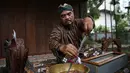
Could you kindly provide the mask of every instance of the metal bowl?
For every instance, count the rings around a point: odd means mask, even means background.
[[[81,64],[72,64],[71,69],[70,66],[71,63],[65,63],[63,64],[59,64],[53,65],[49,67],[49,73],[67,73],[67,72],[70,67],[69,73],[74,73],[72,72],[78,73],[87,73],[91,70],[89,68]],[[76,71],[77,72],[75,72],[75,71]]]

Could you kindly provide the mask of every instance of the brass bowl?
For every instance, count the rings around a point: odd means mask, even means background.
[[[53,65],[49,67],[49,73],[67,73],[67,72],[69,68],[71,63],[65,63],[63,64],[59,64]],[[71,69],[70,67],[70,72],[68,73],[71,73],[71,71],[78,71],[77,73],[87,73],[91,70],[89,68],[81,64],[72,64]],[[72,73],[73,73],[74,72],[72,72]]]

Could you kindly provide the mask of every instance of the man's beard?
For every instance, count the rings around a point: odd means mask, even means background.
[[[74,23],[71,21],[65,21],[64,24],[66,26],[72,25]]]
[[[71,21],[66,21],[68,22],[64,22],[63,24],[65,28],[70,30],[72,28],[73,24],[73,22]]]
[[[72,21],[67,21],[66,23],[69,25],[73,24],[72,23]]]

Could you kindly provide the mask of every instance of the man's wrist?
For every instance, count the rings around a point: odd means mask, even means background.
[[[65,49],[65,45],[61,45],[60,47],[59,45],[58,51],[62,52],[66,51],[63,49]]]

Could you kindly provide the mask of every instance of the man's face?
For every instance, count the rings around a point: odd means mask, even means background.
[[[63,24],[66,25],[72,24],[74,20],[74,15],[73,11],[63,11],[60,15],[60,17],[62,21]]]

